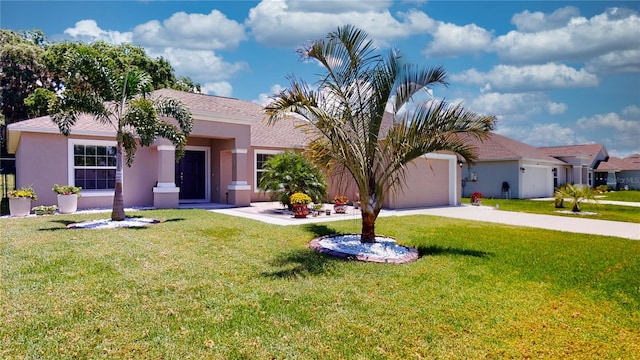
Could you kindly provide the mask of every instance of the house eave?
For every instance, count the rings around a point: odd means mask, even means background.
[[[55,134],[62,135],[57,129],[47,128],[26,127],[14,126],[10,125],[7,130],[7,151],[11,154],[15,154],[19,145],[20,140],[23,132],[24,133]],[[81,130],[75,131],[71,130],[70,136],[79,136],[102,137],[114,137],[116,132],[100,131],[93,131]]]
[[[208,121],[213,122],[220,122],[234,124],[249,125],[256,121],[257,119],[253,117],[238,116],[226,114],[222,114],[204,111],[195,110],[191,112],[194,120]]]

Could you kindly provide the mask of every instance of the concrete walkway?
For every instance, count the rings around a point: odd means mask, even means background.
[[[379,217],[415,215],[428,215],[504,224],[509,225],[530,227],[569,232],[610,236],[618,237],[635,240],[640,240],[640,223],[634,223],[587,219],[583,218],[533,214],[498,210],[491,207],[464,206],[442,207],[405,210],[382,210]],[[254,203],[249,207],[214,209],[210,211],[257,220],[267,223],[286,226],[345,220],[354,220],[360,221],[360,211],[349,207],[346,214],[332,214],[328,216],[324,214],[314,217],[309,217],[302,219],[293,218],[288,212],[284,211],[279,203],[273,202]]]

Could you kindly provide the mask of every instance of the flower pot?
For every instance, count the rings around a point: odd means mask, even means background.
[[[327,216],[331,215],[331,209],[327,209],[326,208],[325,213]]]
[[[307,204],[293,204],[292,212],[295,218],[306,218],[309,212],[309,210]]]
[[[57,195],[58,207],[60,214],[69,214],[73,213],[77,210],[77,206],[78,196],[75,194],[64,195],[61,194]]]
[[[30,214],[31,208],[31,198],[25,197],[19,197],[15,198],[9,198],[9,203],[10,213],[12,217],[24,217]]]
[[[335,203],[334,206],[334,211],[337,213],[343,214],[346,213],[347,208],[347,204],[337,203]]]

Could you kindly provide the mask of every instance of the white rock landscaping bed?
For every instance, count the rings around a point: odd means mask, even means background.
[[[395,240],[391,238],[383,236],[376,236],[376,243],[360,243],[360,234],[348,234],[346,235],[328,235],[312,240],[309,246],[316,251],[333,256],[345,259],[350,259],[362,261],[390,263],[402,263],[414,261],[418,258],[418,253],[415,249],[397,244]]]

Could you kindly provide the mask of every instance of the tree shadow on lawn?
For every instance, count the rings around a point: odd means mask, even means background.
[[[266,277],[289,279],[302,278],[309,276],[315,276],[330,273],[339,259],[333,259],[318,253],[309,249],[298,249],[278,255],[271,261],[271,265],[281,269],[270,272],[263,272],[262,275]]]
[[[312,233],[317,237],[326,236],[324,235],[340,234],[338,231],[331,227],[325,226],[327,225],[315,224],[309,224],[304,226],[304,229]]]
[[[55,227],[41,228],[37,231],[48,231],[71,230],[78,230],[84,228],[79,228],[67,227],[70,225],[83,222],[61,219],[48,221],[51,223],[55,223],[62,224],[64,227]],[[185,221],[185,218],[171,218],[173,219],[168,219],[151,223],[148,225],[157,225],[165,223]],[[150,226],[124,226],[122,227],[116,227],[110,228],[107,230],[123,229],[139,230],[146,229]],[[142,216],[127,216],[127,218],[145,218]],[[90,230],[94,230],[96,229],[86,228],[84,229]]]
[[[465,249],[446,247],[441,246],[437,245],[431,245],[427,246],[421,245],[416,248],[418,252],[420,257],[432,255],[432,256],[443,255],[459,255],[475,257],[484,258],[493,255],[492,253],[483,251],[469,249]]]

